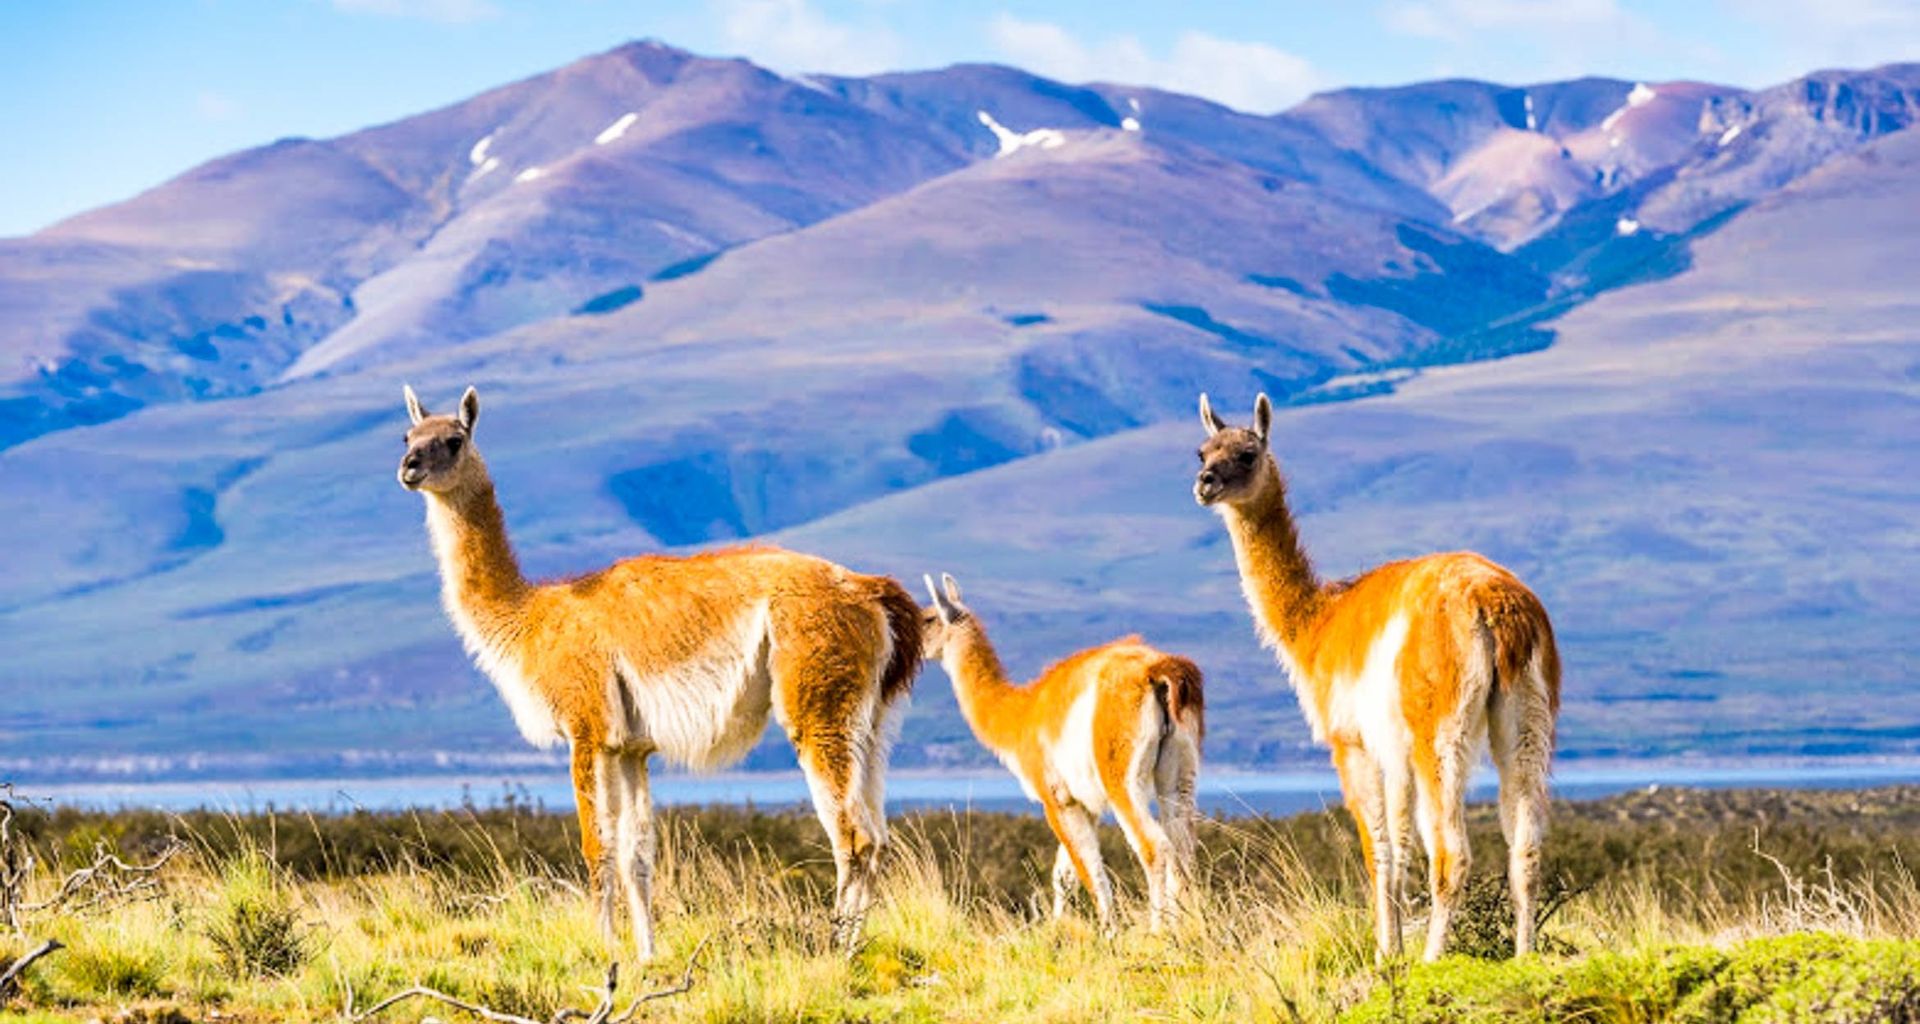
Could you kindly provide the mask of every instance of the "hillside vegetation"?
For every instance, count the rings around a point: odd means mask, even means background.
[[[1051,851],[1045,825],[1024,815],[930,813],[900,817],[883,900],[853,956],[830,947],[823,881],[831,869],[815,824],[801,812],[712,809],[666,813],[657,900],[664,955],[619,977],[614,1016],[645,992],[662,996],[636,1008],[639,1019],[730,1021],[787,1020],[1920,1021],[1920,895],[1907,868],[1920,851],[1920,790],[1908,787],[1846,793],[1646,792],[1560,808],[1550,848],[1545,955],[1508,962],[1496,838],[1482,812],[1474,837],[1480,865],[1453,955],[1436,965],[1373,965],[1355,855],[1341,813],[1209,821],[1196,913],[1164,938],[1132,920],[1103,937],[1085,914],[1050,923],[1036,909]],[[495,809],[328,817],[104,814],[26,809],[13,819],[13,852],[36,855],[22,900],[63,904],[20,915],[24,936],[0,938],[0,965],[49,937],[67,945],[30,965],[6,1009],[28,1020],[308,1020],[349,1018],[417,984],[496,1013],[545,1021],[568,1007],[590,1012],[602,999],[608,970],[571,851],[572,816],[511,804]],[[467,1019],[462,1011],[415,996],[380,1011],[383,1020]],[[1125,905],[1139,910],[1138,878],[1114,848]],[[177,841],[186,845],[150,877],[138,870]],[[131,873],[99,858],[117,849]],[[76,884],[73,870],[105,865]]]

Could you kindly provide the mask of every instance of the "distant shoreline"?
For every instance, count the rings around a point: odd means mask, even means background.
[[[198,809],[243,812],[271,809],[315,813],[528,805],[571,807],[572,791],[563,770],[502,769],[437,773],[413,772],[383,776],[294,778],[95,779],[63,782],[16,780],[21,796],[53,805],[95,809],[152,808],[175,811]],[[1719,789],[1852,789],[1920,780],[1920,760],[1745,762],[1569,762],[1554,772],[1553,794],[1564,799],[1592,799],[1654,785]],[[1340,804],[1337,777],[1329,770],[1301,767],[1267,771],[1217,767],[1202,772],[1200,802],[1207,813],[1226,816],[1291,813]],[[1020,810],[1029,804],[1011,775],[994,769],[971,768],[962,770],[901,769],[890,775],[888,804],[893,809],[971,808],[981,810]],[[797,771],[738,772],[701,776],[663,770],[654,776],[655,801],[666,806],[734,805],[772,809],[806,803],[805,781]],[[1490,770],[1482,770],[1472,788],[1476,800],[1491,797],[1494,783]]]

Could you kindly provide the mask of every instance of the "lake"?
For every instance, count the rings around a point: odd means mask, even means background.
[[[313,811],[390,810],[419,807],[492,806],[511,801],[559,810],[572,807],[572,791],[564,773],[550,772],[446,774],[369,778],[96,782],[23,786],[20,795],[39,801],[101,809],[128,808]],[[1653,785],[1713,788],[1853,788],[1920,781],[1920,761],[1749,765],[1603,764],[1572,763],[1554,772],[1553,793],[1561,798],[1594,798]],[[1216,770],[1201,772],[1198,797],[1203,810],[1213,815],[1286,814],[1340,804],[1338,781],[1330,769],[1265,772]],[[1012,811],[1032,807],[1010,774],[990,771],[940,772],[901,770],[890,775],[888,790],[889,809],[966,808]],[[698,776],[660,771],[653,776],[654,800],[659,805],[731,804],[778,809],[808,802],[805,782],[797,772],[738,773]],[[1481,770],[1471,790],[1474,799],[1491,799],[1496,782],[1490,769]]]

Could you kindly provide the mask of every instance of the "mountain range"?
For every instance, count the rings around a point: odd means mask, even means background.
[[[1520,87],[1461,80],[1325,93],[1271,117],[1145,87],[1072,85],[986,64],[866,77],[792,76],[640,41],[422,115],[334,139],[287,139],[213,161],[131,199],[0,244],[0,519],[15,531],[0,557],[0,770],[21,777],[374,771],[537,762],[445,623],[417,499],[394,484],[406,381],[440,407],[477,384],[485,449],[522,559],[538,575],[580,572],[627,554],[763,537],[904,578],[953,571],[1017,674],[1127,631],[1196,656],[1209,673],[1210,759],[1253,767],[1318,762],[1280,672],[1254,642],[1222,527],[1189,496],[1199,391],[1242,416],[1259,390],[1281,402],[1273,446],[1292,481],[1307,542],[1331,576],[1425,550],[1474,547],[1520,571],[1556,613],[1569,666],[1561,748],[1569,759],[1918,755],[1920,319],[1913,281],[1920,224],[1920,64],[1817,73],[1768,89],[1592,78]],[[914,765],[983,764],[937,668],[923,676],[896,761]],[[771,741],[748,764],[791,763]]]

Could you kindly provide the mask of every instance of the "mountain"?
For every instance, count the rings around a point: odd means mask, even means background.
[[[1917,65],[1819,74],[1769,90],[1593,79],[1519,87],[1460,81],[1330,93],[1268,118],[1145,87],[1067,84],[980,64],[865,78],[782,75],[649,42],[631,44],[437,111],[330,140],[286,140],[215,161],[137,197],[0,246],[0,519],[29,538],[0,557],[0,642],[10,698],[0,715],[0,771],[285,772],[514,763],[530,757],[444,622],[416,498],[393,484],[404,380],[437,405],[478,384],[484,446],[525,564],[538,575],[582,571],[627,554],[763,536],[901,577],[955,571],[1017,670],[1129,630],[1198,656],[1210,674],[1210,757],[1244,765],[1317,759],[1269,657],[1254,646],[1220,527],[1187,497],[1197,392],[1243,405],[1262,388],[1284,402],[1276,445],[1295,479],[1310,543],[1336,574],[1430,548],[1476,546],[1522,570],[1556,611],[1571,664],[1564,747],[1572,757],[1915,753],[1898,691],[1912,664],[1911,416],[1920,364],[1909,329]],[[902,763],[982,763],[934,669],[907,724]],[[1782,726],[1768,713],[1809,686],[1834,699]],[[750,763],[785,763],[776,743]]]
[[[1920,498],[1920,344],[1906,272],[1920,248],[1920,133],[1879,139],[1761,200],[1693,248],[1691,269],[1660,282],[1604,295],[1554,322],[1555,344],[1538,354],[1425,372],[1365,399],[1279,409],[1272,431],[1309,550],[1331,578],[1428,551],[1471,547],[1510,565],[1542,593],[1555,617],[1567,663],[1561,749],[1572,756],[1713,759],[1920,755],[1920,690],[1913,686],[1920,535],[1911,527]],[[890,497],[790,532],[791,543],[900,570],[955,572],[1016,674],[1034,672],[1061,649],[1145,625],[1152,641],[1194,654],[1209,674],[1210,758],[1231,763],[1282,764],[1317,758],[1269,655],[1255,647],[1224,530],[1184,490],[1202,428],[1194,414]],[[936,755],[963,758],[973,749],[944,686],[922,688],[908,735]],[[1213,397],[1233,421],[1245,421],[1252,397],[1245,389]]]

